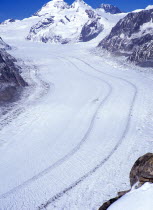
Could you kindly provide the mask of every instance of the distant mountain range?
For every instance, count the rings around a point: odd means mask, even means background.
[[[47,43],[59,43],[64,44],[80,42],[88,42],[94,39],[97,44],[98,48],[106,50],[116,54],[117,55],[125,55],[128,57],[128,61],[131,61],[137,64],[144,66],[153,66],[152,62],[153,30],[153,6],[149,6],[143,10],[137,10],[130,13],[122,13],[120,9],[115,6],[108,4],[101,4],[98,8],[94,9],[82,0],[75,0],[70,6],[63,0],[52,0],[43,6],[40,10],[36,12],[33,16],[21,21],[12,19],[7,20],[0,24],[4,26],[11,24],[23,25],[26,21],[27,32],[25,39],[32,41],[37,41]]]

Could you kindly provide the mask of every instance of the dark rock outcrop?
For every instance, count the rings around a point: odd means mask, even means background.
[[[146,182],[152,182],[153,184],[153,153],[148,153],[138,159],[135,163],[130,173],[130,182],[131,186],[136,185],[134,184],[139,183],[139,186],[143,185]]]
[[[0,81],[3,82],[8,82],[13,83],[19,86],[26,86],[26,82],[23,79],[20,74],[20,69],[21,71],[20,67],[15,64],[16,60],[15,58],[14,58],[5,51],[0,50]]]
[[[143,10],[139,12],[134,12],[130,13],[125,17],[118,22],[115,27],[113,27],[110,34],[104,39],[99,43],[98,47],[100,47],[114,53],[123,54],[128,56],[128,60],[129,60],[136,63],[137,64],[143,65],[144,62],[145,64],[149,66],[153,66],[152,48],[153,32],[153,9],[149,9],[151,10]]]
[[[107,13],[116,14],[121,13],[121,10],[117,7],[113,5],[109,4],[101,4],[99,8],[105,9],[103,10]]]
[[[86,23],[82,29],[80,37],[80,41],[85,42],[89,41],[97,37],[103,30],[103,26],[104,25],[100,24],[98,17],[97,19],[91,20],[90,20]]]
[[[147,153],[138,159],[133,166],[130,173],[130,183],[132,188],[135,184],[137,189],[138,188],[141,187],[144,183],[148,182],[153,183],[153,153]],[[115,202],[124,195],[130,191],[130,190],[127,191],[119,192],[117,197],[111,199],[103,204],[99,209],[100,210],[107,210],[109,206]]]
[[[9,45],[5,44],[1,38],[0,40],[2,43],[2,48],[0,48],[0,102],[5,101],[9,101],[15,94],[15,93],[18,89],[18,87],[23,87],[27,86],[27,84],[21,76],[20,74],[21,70],[21,68],[15,64],[17,60],[7,53],[4,47],[5,45],[7,50],[9,48],[10,49]]]

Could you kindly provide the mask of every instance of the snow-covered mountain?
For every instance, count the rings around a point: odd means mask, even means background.
[[[38,16],[42,16],[47,14],[54,15],[55,15],[59,12],[64,9],[68,9],[70,7],[67,3],[62,0],[53,0],[51,1],[50,1],[42,7],[39,11],[34,14],[34,15]]]
[[[41,17],[40,21],[31,27],[30,31],[27,37],[28,40],[47,42],[59,43],[66,44],[64,43],[83,41],[89,41],[97,36],[106,28],[109,26],[112,27],[114,23],[115,18],[116,22],[122,17],[120,16],[114,17],[114,19],[110,16],[108,16],[104,10],[99,13],[99,10],[95,10],[90,6],[86,4],[83,0],[77,0],[71,5],[69,5],[62,0],[53,0],[48,3],[41,8],[35,15]]]
[[[33,41],[56,43],[66,44],[67,43],[86,42],[96,38],[97,36],[97,44],[101,40],[107,35],[108,35],[112,28],[119,20],[126,15],[123,13],[117,14],[113,14],[107,13],[104,9],[100,8],[94,9],[82,0],[75,0],[70,6],[63,0],[52,0],[46,4],[38,11],[31,17],[20,20],[9,19],[0,24],[1,29],[1,33],[4,32],[4,39],[5,37],[5,31],[10,29],[10,35],[14,34],[20,39],[22,38]],[[3,37],[3,33],[1,36]]]
[[[152,65],[153,57],[153,46],[152,42],[153,38],[153,11],[152,7],[148,7],[144,10],[131,12],[125,17],[118,22],[112,29],[110,34],[104,39],[100,42],[99,46],[112,52],[116,52],[125,54],[129,55],[129,60],[138,63],[138,64],[147,66]]]
[[[113,5],[109,4],[101,4],[99,8],[104,9],[104,11],[108,13],[115,14],[122,13],[120,9],[117,7]]]

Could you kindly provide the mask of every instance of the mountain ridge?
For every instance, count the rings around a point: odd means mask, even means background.
[[[148,66],[152,65],[153,56],[152,53],[153,47],[152,49],[153,31],[153,9],[145,9],[138,12],[132,12],[128,14],[122,19],[112,28],[111,33],[100,42],[98,46],[109,51],[113,53],[116,53],[127,54],[128,58],[128,60],[136,63],[137,64]]]

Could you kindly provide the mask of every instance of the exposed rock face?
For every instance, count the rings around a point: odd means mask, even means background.
[[[111,52],[123,53],[129,55],[129,60],[137,63],[138,64],[142,64],[145,62],[149,63],[147,64],[152,64],[152,51],[153,29],[153,9],[149,9],[151,10],[143,10],[140,12],[136,12],[130,13],[125,17],[118,22],[115,27],[112,28],[111,32],[106,38],[102,40],[98,46]]]
[[[148,153],[144,155],[137,160],[131,170],[130,175],[130,181],[131,187],[135,185],[137,182],[137,188],[142,186],[144,183],[149,182],[153,183],[153,153]],[[112,199],[111,199],[103,204],[99,209],[100,210],[107,210],[110,205],[115,202],[124,195],[128,192],[131,190],[129,190],[127,191],[119,192],[117,197]]]
[[[115,14],[121,13],[121,10],[117,7],[110,4],[101,4],[99,8],[105,9],[103,10],[108,13]]]
[[[20,74],[20,67],[15,64],[16,63],[16,59],[14,58],[6,52],[4,47],[5,45],[7,50],[9,47],[9,45],[5,44],[1,38],[0,40],[2,43],[2,48],[0,48],[0,102],[10,100],[13,96],[19,86],[22,87],[26,86],[27,84],[23,79]]]
[[[96,18],[98,19],[90,20],[86,23],[82,29],[80,37],[80,41],[85,42],[89,41],[97,37],[103,30],[103,26],[100,24],[99,19],[100,18]]]
[[[136,48],[130,56],[129,56],[128,60],[132,62],[136,62],[134,63],[138,64],[143,67],[148,67],[153,66],[153,41],[150,41],[146,43],[141,46],[137,49]]]
[[[25,86],[26,84],[26,83],[22,78],[19,73],[20,69],[19,67],[15,65],[16,59],[15,59],[7,53],[4,51],[0,50],[0,71],[1,77],[0,75],[0,80],[4,82],[12,82],[19,86]]]

